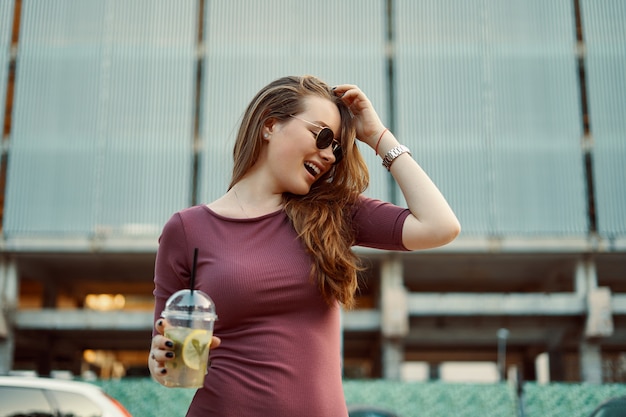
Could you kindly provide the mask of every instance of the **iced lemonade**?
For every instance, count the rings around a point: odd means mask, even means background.
[[[165,336],[174,342],[174,351],[175,357],[171,360],[166,362],[167,373],[165,379],[166,385],[173,387],[177,386],[182,387],[202,387],[207,369],[210,343],[212,335],[212,331],[204,329],[195,329],[187,327],[170,326],[165,329]]]

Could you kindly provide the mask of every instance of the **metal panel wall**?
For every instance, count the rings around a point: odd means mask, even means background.
[[[286,0],[267,2],[252,2],[240,0],[207,3],[205,19],[205,52],[201,121],[202,155],[200,177],[200,201],[205,202],[211,201],[226,192],[232,170],[232,150],[241,116],[250,101],[260,88],[277,78],[287,75],[314,74],[332,85],[342,83],[355,83],[365,91],[378,109],[383,120],[387,119],[388,95],[386,90],[385,33],[385,2],[380,0],[368,0],[297,2]],[[371,185],[368,194],[382,198],[387,198],[387,182],[384,171],[368,146],[360,146],[361,150],[371,167]]]
[[[4,123],[5,107],[5,102],[7,91],[8,73],[10,58],[10,54],[14,9],[14,1],[12,0],[0,1],[0,118]]]
[[[612,238],[626,235],[626,187],[624,181],[626,177],[626,3],[621,0],[583,0],[581,3],[583,28],[586,48],[586,74],[591,132],[593,136],[593,161],[598,231],[603,237]]]
[[[193,128],[195,90],[197,2],[101,0],[48,0],[47,2],[23,2],[13,128],[11,135],[4,235],[79,234],[156,234],[172,212],[189,205],[191,187]]]
[[[581,134],[580,107],[576,70],[574,16],[571,0],[508,2],[493,0],[424,0],[420,1],[398,0],[395,13],[398,133],[414,152],[414,156],[432,176],[459,215],[465,234],[492,235],[557,235],[584,234],[587,228],[583,165],[580,144]]]

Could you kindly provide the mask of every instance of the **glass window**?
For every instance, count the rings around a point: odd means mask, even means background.
[[[6,387],[0,386],[0,417],[12,417],[16,416],[25,417],[56,417],[42,390],[32,388]]]
[[[616,403],[611,403],[606,405],[599,410],[593,417],[622,417],[626,416],[626,408],[623,403],[614,402]]]
[[[54,391],[53,394],[59,407],[61,417],[99,417],[102,415],[102,411],[98,405],[88,398],[83,395],[76,393],[60,391]]]

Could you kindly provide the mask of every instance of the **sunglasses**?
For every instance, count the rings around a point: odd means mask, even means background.
[[[315,123],[305,120],[294,115],[290,115],[291,117],[316,127],[320,130],[315,134],[316,145],[318,149],[325,149],[332,145],[332,151],[335,158],[334,164],[339,163],[343,157],[343,153],[342,148],[340,142],[334,139],[334,132],[328,127],[321,126]]]

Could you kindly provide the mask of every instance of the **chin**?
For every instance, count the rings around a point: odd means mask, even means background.
[[[296,187],[288,192],[292,193],[291,194],[303,196],[308,194],[309,193],[311,189],[311,185],[309,185],[307,184],[306,186]]]

